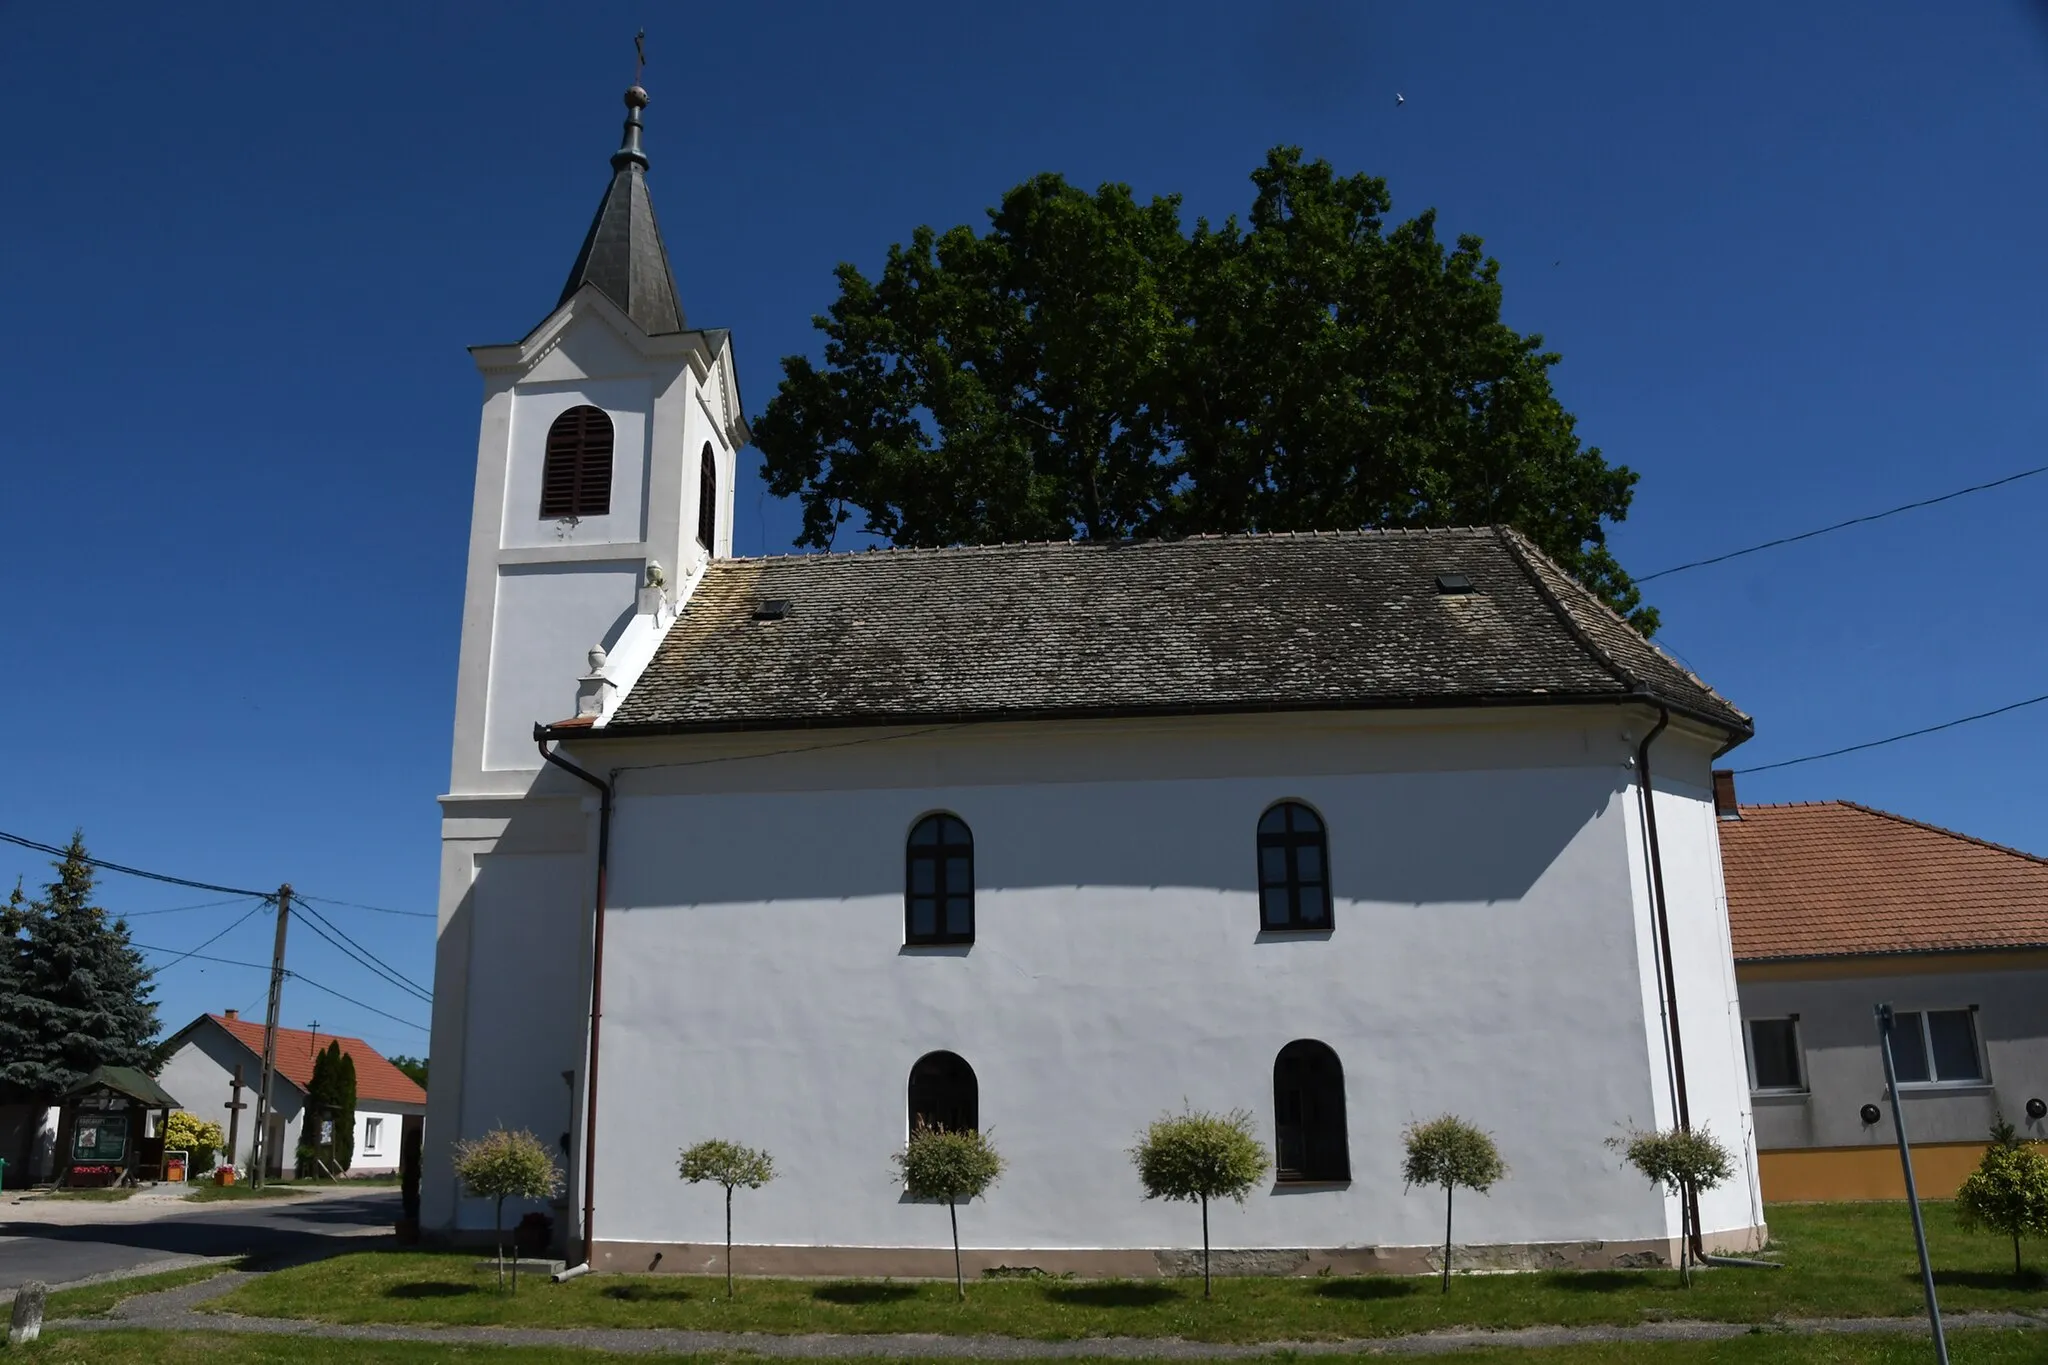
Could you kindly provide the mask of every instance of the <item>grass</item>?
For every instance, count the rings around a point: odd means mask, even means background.
[[[229,1263],[219,1262],[100,1283],[51,1293],[46,1304],[46,1320],[99,1316],[108,1312],[122,1301],[135,1296],[167,1290],[211,1278],[231,1268]]]
[[[99,1187],[98,1188],[60,1189],[45,1191],[35,1197],[45,1199],[56,1199],[91,1202],[119,1202],[133,1197],[137,1192],[135,1188]]]
[[[381,1342],[205,1333],[97,1332],[48,1334],[35,1346],[13,1351],[0,1348],[0,1358],[68,1365],[371,1365],[432,1365],[444,1361],[477,1362],[481,1365],[560,1365],[563,1361],[597,1365],[625,1365],[647,1357],[550,1347],[525,1347],[433,1342]],[[1429,1356],[1445,1365],[1748,1365],[1924,1365],[1931,1352],[1926,1340],[1903,1336],[1802,1338],[1768,1333],[1719,1342],[1605,1344],[1544,1348],[1500,1347]],[[1952,1333],[1950,1340],[1954,1365],[2037,1365],[2042,1358],[2042,1333],[2019,1331]],[[760,1362],[763,1357],[735,1353],[663,1356],[676,1365],[725,1365],[729,1362]],[[919,1365],[987,1365],[958,1358],[930,1357]],[[1100,1358],[1077,1357],[1063,1365],[1111,1365]],[[1266,1360],[1291,1365],[1302,1358],[1283,1354]],[[872,1358],[846,1357],[854,1365],[880,1365]],[[1356,1356],[1317,1359],[1361,1360]]]
[[[360,1176],[349,1176],[338,1179],[326,1177],[297,1177],[285,1184],[304,1187],[397,1187],[402,1179],[396,1171],[385,1174],[376,1174]]]
[[[366,1252],[281,1271],[241,1287],[206,1308],[251,1315],[359,1322],[682,1328],[779,1333],[933,1332],[1052,1339],[1116,1336],[1243,1342],[1359,1339],[1456,1327],[1621,1324],[1676,1318],[1762,1323],[1785,1317],[1914,1316],[1923,1310],[1908,1212],[1899,1204],[1776,1206],[1770,1216],[1783,1271],[1710,1270],[1697,1273],[1694,1289],[1682,1289],[1675,1272],[1564,1272],[1456,1277],[1447,1296],[1428,1278],[1360,1277],[1249,1278],[1220,1280],[1213,1302],[1202,1301],[1199,1279],[1135,1281],[983,1280],[958,1304],[950,1282],[743,1280],[736,1302],[724,1299],[722,1278],[685,1276],[589,1276],[561,1285],[531,1279],[515,1298],[497,1293],[493,1272],[475,1269],[475,1252]],[[2048,1288],[2038,1275],[2016,1284],[2009,1270],[2010,1243],[1959,1232],[1947,1207],[1936,1205],[1927,1220],[1945,1308],[2048,1310]],[[2048,1358],[2048,1337],[2035,1342]]]
[[[244,1185],[223,1186],[208,1184],[199,1185],[183,1197],[188,1201],[213,1202],[293,1197],[306,1191],[296,1187],[273,1182],[260,1187]]]

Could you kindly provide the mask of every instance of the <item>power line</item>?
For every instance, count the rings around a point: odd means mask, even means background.
[[[274,893],[202,882],[124,865],[84,854],[81,860],[98,869],[235,897],[255,897],[275,901]],[[0,830],[0,842],[5,842],[62,859],[70,856],[70,850]]]
[[[294,979],[354,1006],[424,1033],[431,1034],[431,1028],[382,1010],[334,990],[295,972],[288,972],[287,975]]]
[[[236,897],[190,905],[150,910],[122,912],[118,917],[124,919],[130,919],[155,915],[186,912],[237,904],[247,897]]]
[[[2000,478],[1836,523],[1813,530],[1771,540],[1744,548],[1674,566],[1633,578],[1637,584],[1693,569],[1716,564],[1765,550],[1809,539],[1851,527],[1884,519],[1904,512],[1934,505],[1956,498],[1998,487],[2048,472],[2048,464]]]
[[[286,970],[285,977],[296,980],[352,1005],[422,1032],[431,1033],[430,1028],[382,1010],[334,990],[297,972]],[[270,964],[248,962],[204,955],[196,951],[182,956],[197,960],[269,972]],[[176,950],[131,942],[133,947],[145,952],[175,952]]]
[[[438,919],[437,914],[433,912],[396,909],[317,896],[311,896],[295,892],[294,900],[302,904],[308,901],[390,915],[430,919]]]
[[[2048,701],[2048,693],[1934,725],[1837,749],[1773,763],[1735,770],[1739,776],[1802,764],[1881,746],[1945,730]]]
[[[155,970],[160,972],[176,966],[199,951],[223,937],[265,907],[260,901],[226,927],[211,936],[189,952],[182,954]]]
[[[431,991],[410,980],[349,937],[308,906],[300,905],[300,909],[307,918],[306,922],[318,936],[373,973],[425,1001],[431,1001]]]

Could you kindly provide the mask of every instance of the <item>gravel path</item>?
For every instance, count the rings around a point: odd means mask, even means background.
[[[373,1341],[423,1341],[534,1346],[651,1354],[749,1351],[766,1356],[801,1358],[924,1357],[952,1356],[994,1360],[1099,1357],[1134,1359],[1226,1360],[1266,1356],[1282,1350],[1305,1355],[1434,1355],[1481,1346],[1563,1346],[1588,1343],[1731,1339],[1754,1333],[1927,1335],[1924,1320],[1880,1318],[1802,1319],[1757,1326],[1736,1323],[1667,1321],[1625,1326],[1545,1327],[1495,1331],[1465,1330],[1340,1342],[1229,1344],[1154,1338],[1101,1338],[1055,1341],[1003,1337],[902,1334],[793,1335],[656,1329],[554,1329],[328,1323],[201,1313],[196,1308],[256,1277],[257,1272],[231,1271],[204,1281],[126,1300],[105,1318],[66,1320],[66,1330],[143,1329],[220,1332]],[[2048,1314],[1988,1312],[1948,1315],[1944,1322],[1952,1328],[2027,1328],[2048,1331]]]

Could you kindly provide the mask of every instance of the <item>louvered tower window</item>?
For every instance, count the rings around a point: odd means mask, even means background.
[[[700,480],[697,540],[707,552],[714,548],[717,514],[717,475],[714,449],[708,441],[703,447],[700,465]]]
[[[562,413],[550,427],[547,439],[540,512],[541,518],[599,517],[609,513],[614,435],[611,419],[601,408],[581,404]]]

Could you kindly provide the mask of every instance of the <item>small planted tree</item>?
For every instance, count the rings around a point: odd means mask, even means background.
[[[956,1295],[964,1301],[964,1277],[962,1272],[957,1221],[957,1204],[981,1196],[999,1177],[1005,1164],[988,1137],[973,1129],[954,1131],[921,1123],[914,1129],[904,1150],[892,1158],[898,1168],[898,1180],[913,1198],[945,1201],[949,1210],[956,1272]]]
[[[1426,1123],[1411,1124],[1404,1132],[1404,1178],[1406,1187],[1441,1186],[1446,1193],[1446,1226],[1441,1291],[1447,1293],[1452,1259],[1452,1203],[1455,1189],[1461,1187],[1482,1193],[1507,1175],[1507,1168],[1489,1134],[1455,1116],[1446,1115]]]
[[[550,1198],[561,1190],[562,1175],[547,1147],[530,1131],[494,1130],[477,1139],[460,1141],[455,1146],[455,1174],[472,1196],[495,1200],[494,1225],[500,1288],[504,1288],[503,1204],[507,1198]],[[518,1267],[516,1256],[512,1267],[512,1289],[516,1293]]]
[[[1222,1116],[1189,1110],[1177,1115],[1165,1114],[1146,1129],[1131,1153],[1147,1198],[1200,1203],[1202,1216],[1204,1297],[1212,1297],[1208,1203],[1213,1199],[1230,1199],[1240,1204],[1271,1167],[1269,1154],[1254,1132],[1252,1116],[1242,1108]]]
[[[1966,1178],[1956,1193],[1956,1211],[1960,1225],[1968,1230],[1985,1230],[2010,1236],[2013,1246],[2015,1279],[2024,1276],[2020,1242],[2023,1236],[2048,1236],[2048,1155],[2036,1144],[2022,1140],[2014,1126],[1999,1116],[1991,1127],[1991,1141],[1977,1169]]]
[[[732,1262],[732,1193],[738,1187],[757,1189],[769,1182],[775,1173],[769,1153],[721,1140],[707,1140],[689,1147],[680,1154],[679,1167],[681,1178],[690,1183],[713,1182],[723,1187],[725,1203],[725,1261],[728,1299],[734,1296]]]
[[[1706,1129],[1675,1128],[1665,1131],[1635,1131],[1608,1139],[1608,1146],[1622,1151],[1627,1161],[1653,1183],[1681,1200],[1681,1279],[1690,1288],[1691,1240],[1697,1229],[1691,1226],[1691,1212],[1700,1193],[1717,1187],[1731,1176],[1734,1164],[1728,1150]]]

